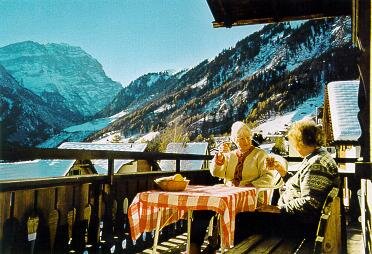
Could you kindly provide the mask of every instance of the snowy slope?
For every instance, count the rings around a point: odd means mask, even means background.
[[[76,125],[71,126],[64,129],[61,132],[38,145],[38,147],[43,148],[51,148],[58,147],[62,143],[68,141],[82,141],[90,135],[95,132],[101,130],[120,117],[127,113],[124,111],[110,117],[95,119],[91,121],[86,122],[82,124]],[[106,140],[109,138],[110,134],[106,134],[103,139]],[[109,140],[111,140],[111,136],[110,138]]]
[[[291,112],[280,115],[270,118],[265,122],[256,127],[253,131],[259,132],[263,134],[263,136],[270,134],[275,134],[287,129],[293,122],[309,117],[309,118],[314,117],[316,112],[316,108],[323,105],[323,95],[319,95],[319,96],[309,99],[297,107],[297,109]]]
[[[15,79],[23,86],[41,97],[45,101],[49,103],[55,103],[62,107],[66,107],[75,112],[78,112],[85,116],[89,116],[94,114],[101,110],[109,103],[122,87],[119,83],[113,81],[106,76],[100,63],[80,48],[71,46],[67,44],[41,44],[31,41],[27,41],[13,44],[0,48],[0,62]]]

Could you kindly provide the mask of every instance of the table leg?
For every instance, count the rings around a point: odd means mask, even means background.
[[[158,211],[156,227],[155,232],[153,247],[152,253],[155,254],[156,254],[156,250],[158,242],[160,228],[161,218],[163,210],[163,208],[159,208]]]
[[[187,221],[187,238],[186,253],[190,253],[190,244],[191,228],[192,212],[193,212],[192,210],[188,210]]]
[[[222,225],[221,221],[219,221],[219,224],[218,222],[220,229],[219,227],[220,233],[220,246],[221,252],[220,252],[221,254],[224,253],[224,248],[222,240],[222,231],[223,233],[222,229]],[[222,219],[222,216],[224,215],[219,215],[218,218],[219,220],[223,220]]]

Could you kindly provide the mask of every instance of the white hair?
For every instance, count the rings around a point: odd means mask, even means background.
[[[233,124],[231,128],[231,139],[234,140],[238,137],[238,136],[243,137],[250,139],[252,138],[252,133],[250,128],[244,122],[238,121],[234,123]]]

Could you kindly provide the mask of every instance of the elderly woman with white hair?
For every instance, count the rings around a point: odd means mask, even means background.
[[[231,128],[231,140],[236,144],[237,149],[231,152],[229,144],[225,143],[220,146],[219,151],[214,158],[211,164],[210,169],[212,175],[218,177],[225,179],[226,184],[236,186],[261,187],[270,187],[274,185],[277,180],[274,176],[276,172],[269,169],[276,168],[280,172],[286,172],[286,160],[280,161],[278,157],[269,157],[268,155],[263,149],[253,146],[252,141],[252,133],[249,127],[245,123],[238,121],[233,124]]]
[[[274,168],[281,174],[286,174],[286,161],[284,160],[281,162],[267,154],[263,149],[253,146],[252,141],[252,133],[249,127],[245,123],[238,121],[233,124],[231,128],[231,139],[237,146],[236,150],[231,151],[229,143],[224,143],[220,145],[218,153],[214,157],[210,166],[211,175],[224,179],[225,184],[232,186],[249,187],[272,187],[279,180],[273,176],[277,173]],[[201,246],[204,240],[204,236],[210,219],[215,213],[211,211],[194,211],[194,219],[191,228],[191,238],[190,253],[200,253]],[[214,246],[208,246],[202,253],[214,253],[214,248],[218,248],[218,244]]]

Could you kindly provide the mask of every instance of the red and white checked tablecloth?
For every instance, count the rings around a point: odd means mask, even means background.
[[[154,190],[138,193],[128,209],[128,217],[130,225],[131,235],[133,240],[137,239],[141,233],[151,231],[155,229],[159,208],[166,208],[161,210],[163,211],[161,223],[162,227],[170,224],[182,218],[184,218],[188,210],[211,210],[220,214],[221,235],[221,239],[223,247],[228,248],[232,246],[234,241],[235,221],[235,217],[237,213],[245,211],[254,211],[255,207],[255,201],[256,189],[252,187],[233,187],[222,185],[207,186],[189,185],[185,191],[177,192],[170,192]]]

